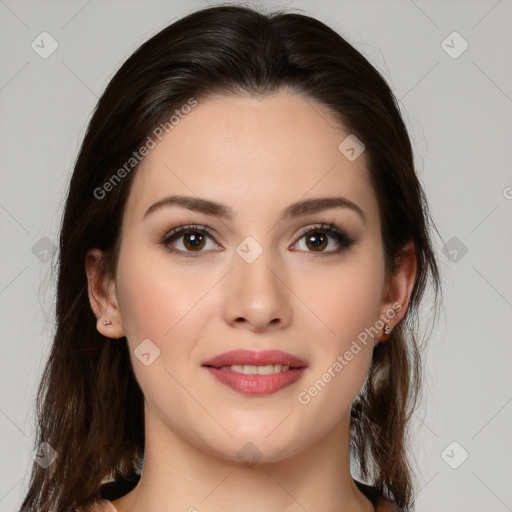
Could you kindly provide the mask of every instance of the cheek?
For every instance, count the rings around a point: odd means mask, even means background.
[[[322,323],[313,322],[308,331],[314,341],[311,351],[313,364],[297,398],[309,420],[320,423],[326,430],[340,419],[342,415],[349,414],[351,404],[360,391],[367,376],[373,352],[375,332],[370,331],[378,319],[381,290],[381,275],[368,272],[358,272],[354,268],[352,272],[337,276],[337,281],[331,279],[332,284],[327,291],[320,287],[310,299],[316,304],[312,307],[321,312]]]
[[[161,400],[161,389],[170,391],[165,400],[171,400],[174,395],[180,391],[171,375],[173,375],[181,382],[184,378],[181,372],[185,372],[190,361],[193,344],[189,342],[195,337],[194,329],[198,329],[197,318],[198,304],[204,291],[200,281],[178,272],[170,273],[170,267],[164,255],[147,254],[126,251],[127,257],[120,253],[116,288],[119,306],[135,375],[148,402],[155,403]],[[150,356],[141,356],[149,352]]]
[[[164,258],[158,255],[129,250],[129,244],[125,244],[125,253],[120,252],[116,281],[116,292],[135,377],[147,401],[157,408],[163,403],[170,408],[179,406],[177,399],[180,395],[180,387],[171,376],[175,376],[180,383],[183,379],[179,373],[186,365],[190,358],[190,349],[184,329],[192,327],[189,320],[200,295],[197,283],[179,273],[169,274],[169,265],[165,266]]]
[[[354,270],[341,277],[339,285],[333,288],[329,294],[330,300],[326,310],[334,332],[344,340],[355,338],[367,328],[374,325],[377,319],[381,301],[382,281],[381,276],[372,273],[371,267],[360,271]]]
[[[317,312],[317,317],[309,312],[303,318],[309,318],[307,330],[314,341],[311,345],[311,355],[315,363],[298,398],[299,403],[306,405],[313,417],[321,416],[326,424],[335,421],[350,405],[359,392],[367,375],[373,352],[375,331],[373,330],[378,320],[384,279],[384,268],[382,260],[376,257],[380,253],[376,250],[362,253],[345,265],[339,265],[314,276],[305,274],[300,279],[303,295],[308,289],[306,304],[311,311]]]
[[[129,243],[127,243],[125,254],[121,253],[119,259],[117,278],[117,290],[119,306],[127,336],[131,344],[135,345],[146,338],[154,339],[163,342],[187,314],[191,311],[201,298],[204,286],[199,278],[195,279],[193,273],[172,271],[167,255],[163,249],[161,254],[154,251],[129,251]]]
[[[378,251],[365,250],[352,256],[340,264],[324,267],[314,272],[304,270],[295,274],[295,282],[291,284],[291,288],[297,291],[297,296],[302,297],[302,304],[298,303],[296,313],[303,309],[300,322],[308,322],[310,334],[320,339],[325,352],[332,354],[332,350],[341,350],[367,328],[374,326],[379,314],[384,280],[384,264],[375,255]]]

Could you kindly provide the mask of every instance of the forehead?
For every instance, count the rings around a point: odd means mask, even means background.
[[[352,162],[340,151],[339,146],[350,134],[323,105],[297,94],[282,91],[264,97],[216,96],[201,101],[166,134],[162,138],[143,160],[136,173],[126,208],[127,215],[139,215],[153,203],[171,193],[206,197],[223,204],[232,205],[235,212],[240,209],[261,213],[264,204],[266,212],[274,206],[281,208],[302,198],[341,194],[355,202],[360,201],[369,215],[378,215],[376,199],[370,184],[364,152]]]

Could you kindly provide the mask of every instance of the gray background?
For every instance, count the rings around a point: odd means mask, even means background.
[[[512,175],[511,170],[512,137],[512,0],[448,1],[403,0],[391,1],[317,1],[255,3],[255,5],[300,8],[338,30],[382,72],[397,95],[414,144],[416,163],[442,239],[435,238],[444,280],[443,314],[434,330],[426,358],[427,378],[424,403],[415,415],[412,445],[421,489],[417,512],[450,512],[512,511],[512,381],[510,369],[512,361]],[[33,447],[33,399],[51,340],[55,276],[51,274],[52,248],[56,244],[62,206],[72,166],[97,98],[122,62],[145,40],[172,21],[208,3],[204,1],[119,2],[94,0],[57,2],[0,0],[1,67],[0,72],[0,122],[1,158],[0,221],[1,236],[0,295],[1,330],[0,387],[0,512],[16,510],[27,482]],[[34,40],[40,53],[51,48],[48,36],[38,36],[45,30],[58,42],[58,49],[45,60],[30,46]]]

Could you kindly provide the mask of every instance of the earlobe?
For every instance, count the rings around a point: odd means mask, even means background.
[[[382,333],[378,340],[380,343],[388,340],[393,329],[405,316],[416,277],[417,269],[417,261],[415,248],[412,240],[404,246],[396,261],[396,265],[395,272],[389,277],[383,292],[382,307],[380,318],[383,318],[386,324],[382,330]]]
[[[97,319],[97,330],[106,337],[113,338],[120,338],[125,335],[116,296],[115,282],[103,275],[100,269],[100,263],[103,256],[103,252],[95,248],[88,251],[85,257],[85,268],[88,284],[88,294],[91,307]]]

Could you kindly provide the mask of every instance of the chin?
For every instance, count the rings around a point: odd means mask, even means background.
[[[289,434],[283,437],[276,434],[273,439],[258,432],[253,435],[247,435],[242,437],[236,436],[227,443],[213,444],[208,445],[208,450],[223,459],[234,462],[240,463],[242,466],[251,467],[257,464],[272,463],[280,462],[289,458],[301,451],[304,447],[297,444]]]

